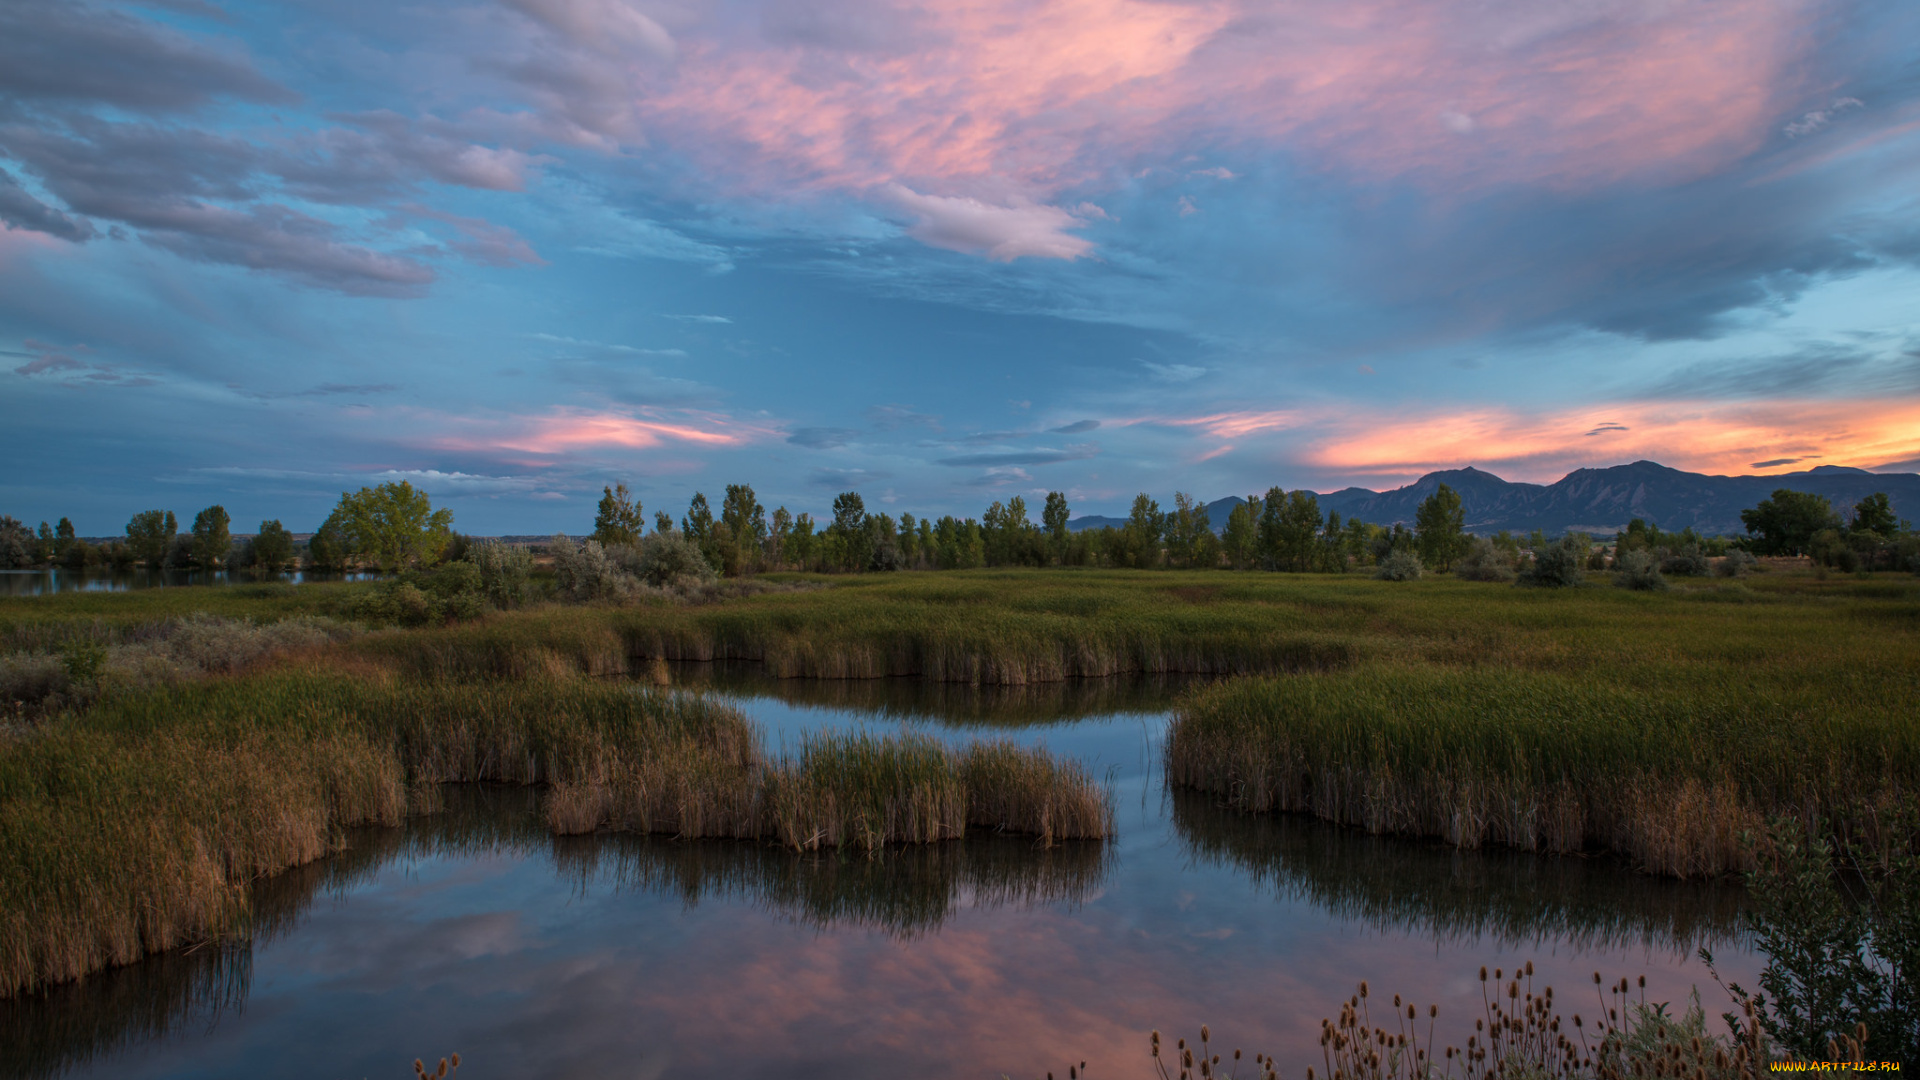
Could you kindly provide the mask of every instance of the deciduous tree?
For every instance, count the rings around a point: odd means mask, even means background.
[[[450,539],[451,510],[433,510],[427,493],[412,487],[411,482],[399,481],[361,489],[354,493],[343,493],[330,519],[340,532],[347,553],[362,556],[388,571],[434,561]]]

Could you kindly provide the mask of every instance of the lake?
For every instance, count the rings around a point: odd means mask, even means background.
[[[19,570],[0,570],[0,596],[33,596],[64,592],[115,592],[169,586],[242,584],[269,581],[291,582],[356,580],[371,579],[378,575],[366,573],[345,574],[319,571],[293,571],[277,575],[255,574],[247,571],[151,570],[139,566],[121,570],[96,568],[80,571],[58,568]]]
[[[259,884],[253,943],[173,953],[0,1006],[0,1076],[404,1078],[415,1059],[462,1053],[461,1077],[1038,1077],[1086,1060],[1093,1078],[1149,1076],[1148,1031],[1192,1039],[1207,1022],[1220,1052],[1273,1053],[1287,1078],[1321,1066],[1318,1026],[1366,978],[1381,1005],[1395,993],[1440,1006],[1441,1036],[1462,1045],[1480,1008],[1479,966],[1512,968],[1530,959],[1565,1011],[1594,1013],[1593,977],[1647,976],[1649,999],[1682,1002],[1696,984],[1711,1016],[1727,1001],[1693,954],[1711,945],[1727,977],[1752,986],[1759,964],[1737,932],[1742,893],[1736,886],[1646,879],[1609,860],[1466,851],[1366,835],[1297,817],[1245,817],[1163,787],[1159,743],[1180,679],[1123,679],[988,690],[905,680],[813,682],[762,679],[751,669],[684,664],[667,673],[686,692],[725,693],[764,727],[774,750],[822,730],[921,731],[945,739],[1010,738],[1082,760],[1115,791],[1119,837],[1041,849],[1029,838],[987,836],[877,855],[797,854],[758,844],[628,836],[554,838],[537,822],[538,790],[500,786],[448,788],[447,811],[396,828],[357,830],[342,853]]]

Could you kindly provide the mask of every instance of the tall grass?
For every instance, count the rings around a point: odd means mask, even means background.
[[[1737,882],[1660,880],[1626,873],[1615,859],[1543,858],[1519,852],[1488,851],[1466,860],[1444,845],[1370,834],[1298,814],[1255,815],[1237,811],[1209,795],[1176,789],[1170,799],[1174,828],[1195,860],[1231,867],[1284,900],[1309,900],[1316,908],[1393,933],[1440,941],[1496,941],[1507,947],[1561,945],[1580,950],[1637,950],[1687,958],[1705,946],[1716,950],[1746,940],[1742,919],[1747,893]]]
[[[248,882],[336,850],[347,826],[391,822],[432,805],[435,785],[456,780],[552,784],[546,815],[556,832],[612,827],[685,835],[778,839],[796,846],[922,842],[959,834],[973,814],[965,758],[900,739],[813,746],[794,762],[763,760],[758,731],[734,709],[717,701],[620,683],[540,676],[519,680],[420,680],[362,662],[357,670],[313,665],[124,694],[0,744],[0,996],[71,978],[175,945],[239,934],[249,920]],[[1110,832],[1104,794],[1079,771],[1021,751],[1018,768],[978,771],[973,782],[1056,784],[1063,790],[981,794],[982,822],[1051,839]],[[957,795],[926,783],[942,778],[961,785]]]
[[[1200,690],[1183,706],[1169,732],[1166,754],[1170,782],[1214,794],[1245,811],[1298,811],[1367,830],[1437,838],[1461,848],[1495,844],[1548,852],[1613,851],[1656,873],[1685,876],[1722,874],[1749,865],[1742,836],[1759,830],[1769,816],[1788,813],[1822,829],[1871,834],[1883,807],[1920,787],[1920,726],[1913,713],[1918,668],[1861,679],[1841,666],[1822,682],[1750,671],[1747,679],[1688,680],[1681,674],[1379,667],[1317,676],[1244,680]]]

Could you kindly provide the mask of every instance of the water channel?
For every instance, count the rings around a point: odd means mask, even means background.
[[[125,569],[93,568],[74,570],[59,567],[22,570],[0,570],[0,596],[34,596],[70,592],[118,592],[159,587],[266,583],[279,582],[298,584],[311,581],[366,580],[378,575],[361,572],[347,573],[299,570],[276,574],[255,573],[248,571],[170,569],[152,570],[137,566]]]
[[[1613,861],[1473,851],[1371,836],[1295,817],[1247,817],[1163,788],[1158,746],[1178,680],[1110,680],[996,691],[902,680],[785,682],[709,665],[681,665],[671,675],[688,692],[726,693],[765,728],[771,749],[824,729],[917,730],[949,739],[1010,738],[1080,759],[1111,785],[1119,811],[1117,840],[1039,848],[1027,838],[985,836],[877,856],[801,855],[762,845],[632,836],[553,838],[537,823],[538,790],[504,787],[449,788],[448,811],[393,828],[356,831],[344,853],[260,883],[252,943],[169,954],[0,1006],[0,1077],[408,1077],[413,1058],[462,1053],[461,1079],[567,1077],[1037,1077],[1085,1060],[1093,1078],[1149,1076],[1148,1031],[1192,1038],[1206,1022],[1220,1046],[1275,1054],[1289,1079],[1320,1063],[1318,1026],[1365,977],[1376,993],[1440,1005],[1440,1033],[1462,1044],[1481,1005],[1477,969],[1533,962],[1566,1011],[1591,1011],[1592,974],[1646,976],[1649,999],[1682,1002],[1696,985],[1711,1016],[1726,1002],[1694,954],[1712,946],[1725,976],[1752,986],[1759,964],[1738,933],[1739,888],[1638,877]]]

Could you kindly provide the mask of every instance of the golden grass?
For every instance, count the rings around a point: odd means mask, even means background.
[[[981,824],[1054,839],[1110,833],[1106,795],[1076,768],[1052,764],[1042,752],[985,749],[995,766],[968,770],[969,756],[911,740],[861,739],[810,744],[795,761],[764,761],[758,732],[739,712],[719,701],[616,682],[538,675],[519,680],[420,680],[363,660],[132,691],[0,743],[0,995],[13,994],[179,945],[244,932],[249,917],[248,882],[337,849],[348,826],[394,822],[432,806],[437,784],[472,780],[553,785],[544,816],[558,833],[605,827],[696,836],[767,838],[799,847],[925,842],[961,835],[978,803]],[[1057,784],[1061,791],[971,792],[967,783]]]

